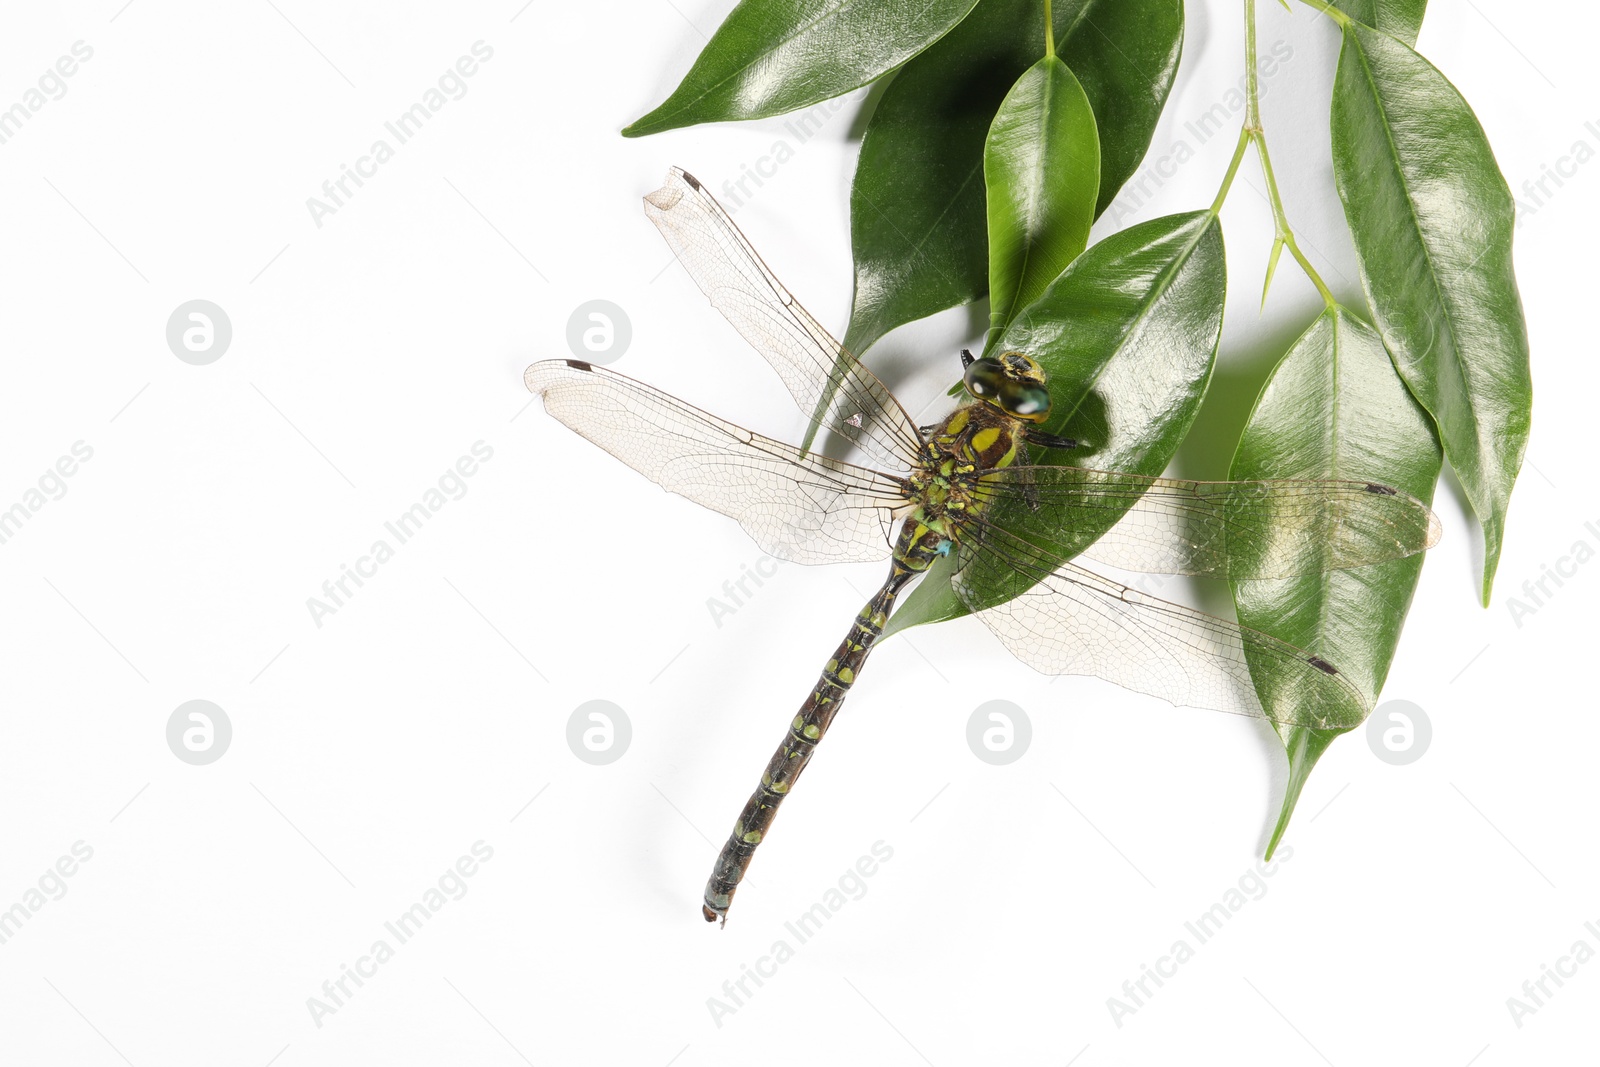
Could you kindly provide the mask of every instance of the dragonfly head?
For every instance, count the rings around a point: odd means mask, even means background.
[[[972,396],[1003,411],[1014,418],[1031,423],[1042,423],[1050,415],[1050,397],[1043,368],[1033,359],[1019,352],[1006,352],[994,357],[986,357],[968,362],[964,375],[964,386]]]

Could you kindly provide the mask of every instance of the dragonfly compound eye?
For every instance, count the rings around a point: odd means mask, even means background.
[[[1013,417],[1030,422],[1042,422],[1049,416],[1051,403],[1048,389],[1044,385],[1008,382],[1001,388],[1000,406]]]
[[[981,399],[993,401],[999,394],[1007,379],[1004,369],[998,361],[992,358],[984,358],[972,362],[964,373],[964,385],[968,392]]]

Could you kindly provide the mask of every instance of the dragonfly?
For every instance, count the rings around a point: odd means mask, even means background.
[[[1052,410],[1049,383],[1040,361],[1022,351],[962,360],[966,401],[936,424],[920,427],[883,383],[793,298],[698,179],[674,167],[661,188],[645,196],[645,211],[708,300],[774,368],[811,424],[849,441],[863,461],[849,462],[750,431],[635,379],[579,359],[545,359],[526,368],[525,383],[554,418],[665,489],[734,519],[768,554],[803,564],[889,560],[889,574],[855,618],[791,722],[713,865],[700,908],[706,921],[724,923],[737,887],[881,637],[900,594],[943,556],[954,555],[953,591],[1018,660],[1048,675],[1092,675],[1177,705],[1262,717],[1291,726],[1343,730],[1363,722],[1370,701],[1332,662],[1272,636],[1129,588],[1066,557],[1079,556],[1122,570],[1249,580],[1366,566],[1424,551],[1439,541],[1440,522],[1425,504],[1389,486],[1357,480],[1190,481],[1031,461],[1034,449],[1072,449],[1080,443],[1043,432]],[[1280,696],[1269,713],[1257,696],[1257,679]],[[1086,547],[1074,543],[1074,530],[1105,530]]]

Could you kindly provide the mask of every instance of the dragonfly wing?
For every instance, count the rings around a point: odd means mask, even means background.
[[[1267,718],[1254,686],[1257,678],[1287,698],[1274,704],[1295,710],[1285,724],[1323,729],[1348,729],[1362,722],[1370,709],[1368,699],[1331,664],[1304,650],[1266,634],[1131,589],[1070,563],[1055,565],[1050,555],[998,528],[984,525],[977,541],[963,550],[964,564],[956,579],[956,591],[1016,657],[1045,674],[1092,675],[1175,704]],[[1018,590],[1016,597],[994,607],[992,594],[980,601],[973,591]]]
[[[831,397],[815,422],[851,441],[877,463],[889,469],[907,469],[917,462],[922,441],[913,421],[884,384],[841,345],[794,299],[768,268],[722,208],[693,176],[673,167],[661,188],[645,196],[645,211],[701,290],[747,341],[771,363],[803,412],[811,418],[826,397]]]
[[[752,432],[693,407],[643,383],[577,360],[549,360],[532,364],[524,375],[529,390],[542,398],[548,413],[667,490],[735,519],[770,554],[794,562],[815,563],[879,560],[890,555],[894,509],[906,502],[904,482],[889,475],[811,453]]]
[[[1187,481],[1060,466],[1001,468],[984,474],[979,487],[993,499],[1019,500],[1024,505],[1007,507],[1003,524],[1036,545],[1061,544],[1064,532],[1104,523],[1120,514],[1116,524],[1081,553],[1087,558],[1126,570],[1246,580],[1276,578],[1369,565],[1422,552],[1438,542],[1442,526],[1428,506],[1406,494],[1380,484],[1343,480]]]

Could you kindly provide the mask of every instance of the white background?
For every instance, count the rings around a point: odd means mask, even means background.
[[[1432,747],[1403,768],[1378,760],[1361,731],[1335,744],[1311,779],[1271,879],[1251,877],[1280,802],[1286,760],[1263,724],[1173,708],[1088,679],[1047,680],[1016,663],[972,620],[916,631],[881,648],[719,931],[697,913],[710,862],[788,720],[881,568],[784,566],[718,627],[706,604],[760,554],[733,523],[664,494],[529,406],[520,371],[533,359],[567,355],[567,317],[594,297],[625,308],[633,341],[616,367],[765,432],[796,436],[801,421],[769,370],[707,306],[640,212],[639,197],[679,163],[717,190],[788,143],[794,155],[732,209],[759,250],[823,321],[842,331],[850,290],[847,196],[860,126],[858,93],[803,144],[782,119],[623,140],[616,131],[668,93],[730,6],[725,0],[429,5],[110,1],[8,10],[0,34],[0,107],[9,106],[80,39],[94,55],[0,151],[4,223],[0,507],[17,503],[78,440],[94,454],[0,551],[7,692],[0,724],[0,909],[20,901],[77,841],[94,854],[0,949],[0,1058],[8,1063],[181,1064],[856,1062],[1498,1064],[1592,1060],[1600,962],[1585,965],[1518,1027],[1505,1002],[1582,939],[1600,949],[1600,866],[1593,855],[1594,599],[1600,563],[1586,563],[1533,613],[1514,620],[1510,600],[1580,542],[1600,549],[1600,505],[1592,486],[1594,162],[1538,198],[1523,187],[1583,142],[1600,149],[1594,13],[1535,23],[1526,4],[1434,0],[1419,46],[1473,102],[1523,208],[1516,257],[1533,345],[1537,407],[1492,606],[1476,605],[1481,537],[1448,478],[1437,499],[1446,539],[1430,554],[1384,698],[1414,701],[1432,721]],[[1287,256],[1263,314],[1257,306],[1271,228],[1253,159],[1223,212],[1231,283],[1216,394],[1175,468],[1188,476],[1223,475],[1242,414],[1272,362],[1320,305]],[[1294,56],[1267,85],[1266,124],[1293,221],[1339,295],[1357,301],[1360,286],[1331,182],[1325,124],[1337,35],[1311,10],[1261,3],[1261,49],[1284,40]],[[1239,4],[1191,2],[1182,69],[1149,159],[1188,141],[1198,156],[1125,211],[1117,225],[1210,203],[1233,143],[1233,127],[1201,145],[1185,127],[1241,79]],[[305,206],[480,39],[494,54],[415,138],[319,227]],[[424,528],[319,627],[306,606],[479,440],[494,454]],[[936,400],[977,320],[959,310],[891,336],[870,354],[915,412]],[[494,853],[419,933],[318,1024],[308,1004],[480,840]],[[1032,748],[1012,766],[982,764],[964,740],[969,714],[990,699],[1013,700],[1031,716]],[[165,741],[168,716],[190,699],[214,700],[232,720],[232,746],[210,766],[181,763]],[[179,362],[164,339],[168,315],[196,297],[226,309],[232,346],[209,367]],[[632,746],[609,766],[580,763],[565,741],[568,716],[594,698],[625,708]],[[785,931],[879,840],[894,853],[811,941]],[[1196,954],[1118,1026],[1106,1002],[1182,938]],[[1241,881],[1266,888],[1203,945],[1184,928]],[[723,990],[782,938],[797,951],[736,1006]]]

